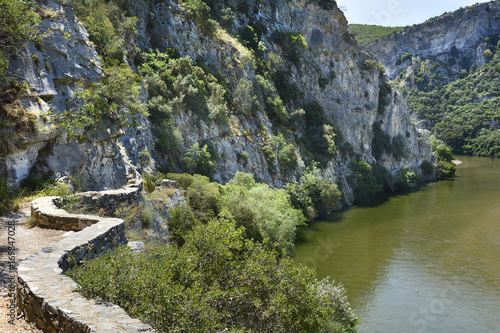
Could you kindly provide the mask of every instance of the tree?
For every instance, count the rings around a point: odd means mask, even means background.
[[[40,21],[40,17],[34,10],[33,1],[5,0],[0,0],[0,77],[5,76],[5,72],[8,66],[8,57],[14,54],[23,44],[29,40],[33,40],[37,35],[37,26]]]

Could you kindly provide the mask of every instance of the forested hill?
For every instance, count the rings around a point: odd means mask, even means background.
[[[394,85],[406,98],[410,112],[420,121],[420,126],[429,130],[439,139],[443,140],[452,147],[454,152],[487,156],[500,156],[500,142],[498,101],[500,66],[498,62],[500,23],[500,1],[494,1],[463,8],[453,13],[447,13],[423,23],[392,34],[370,45],[369,48],[385,65]]]

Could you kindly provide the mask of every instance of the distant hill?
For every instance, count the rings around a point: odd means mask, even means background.
[[[355,35],[359,43],[364,46],[367,46],[394,32],[401,31],[406,27],[387,27],[374,25],[354,24],[348,24],[348,30]]]

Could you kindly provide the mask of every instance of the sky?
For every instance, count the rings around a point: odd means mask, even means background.
[[[385,26],[406,26],[424,22],[428,19],[442,14],[446,12],[451,12],[463,7],[469,6],[476,3],[489,2],[489,0],[414,0],[337,0],[338,5],[343,9],[349,23],[368,24],[373,24]]]

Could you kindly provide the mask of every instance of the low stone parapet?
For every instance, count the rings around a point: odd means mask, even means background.
[[[35,322],[37,326],[45,332],[59,332],[78,333],[101,332],[105,333],[118,332],[155,332],[151,326],[144,324],[139,320],[130,318],[123,309],[115,305],[100,304],[93,300],[86,299],[76,291],[79,286],[63,273],[85,259],[91,259],[120,245],[126,244],[127,240],[124,223],[121,219],[71,214],[55,206],[54,201],[57,197],[46,197],[35,200],[32,204],[32,211],[37,220],[37,224],[52,227],[56,226],[64,228],[71,227],[63,230],[82,230],[71,234],[63,240],[35,253],[20,263],[18,268],[17,291],[17,304],[19,313],[29,322]]]

